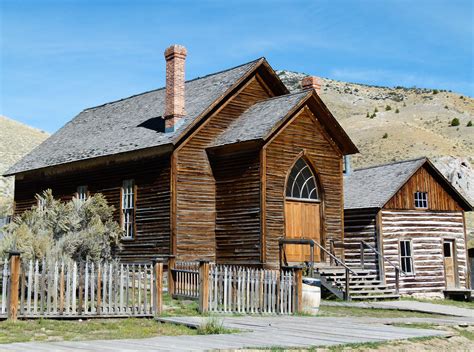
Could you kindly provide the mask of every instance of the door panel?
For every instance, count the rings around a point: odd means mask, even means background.
[[[454,241],[447,240],[443,242],[444,262],[445,270],[446,288],[451,289],[456,287],[456,278],[455,274],[454,255]]]
[[[320,229],[320,203],[310,202],[286,201],[285,204],[285,214],[286,238],[298,238],[313,239],[319,243],[321,243]],[[307,245],[285,245],[285,251],[288,262],[302,262],[310,260],[310,247]],[[320,249],[315,246],[314,257],[314,261],[320,261]]]

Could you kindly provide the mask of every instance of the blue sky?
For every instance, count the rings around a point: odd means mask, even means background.
[[[169,44],[178,43],[188,47],[186,74],[188,79],[214,72],[265,56],[274,68],[304,72],[339,80],[389,86],[396,85],[448,89],[474,97],[474,10],[472,1],[377,0],[327,1],[152,1],[136,0],[132,1],[0,0],[0,113],[52,133],[85,108],[163,86],[165,76],[163,51]]]

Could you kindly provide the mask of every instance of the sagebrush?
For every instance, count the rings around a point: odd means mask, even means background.
[[[86,200],[74,198],[66,203],[54,198],[51,189],[36,197],[41,205],[34,206],[17,217],[4,228],[4,237],[0,242],[0,252],[4,254],[11,249],[16,249],[22,252],[22,257],[26,259],[39,259],[43,258],[58,259],[72,259],[76,261],[82,261],[87,260],[96,261],[113,259],[120,248],[120,239],[122,235],[122,230],[119,224],[113,220],[114,207],[108,205],[103,195],[97,193]]]

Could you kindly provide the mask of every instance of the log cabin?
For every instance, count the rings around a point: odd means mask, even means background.
[[[469,269],[467,260],[465,211],[472,211],[472,206],[435,167],[427,158],[421,158],[361,169],[352,171],[348,165],[344,179],[345,195],[345,208],[344,212],[345,234],[344,242],[346,263],[355,266],[362,266],[377,273],[380,279],[390,288],[394,289],[396,282],[396,268],[400,269],[399,284],[399,294],[404,295],[413,295],[439,297],[454,291],[462,291],[469,288]]]
[[[100,191],[116,209],[114,217],[123,228],[121,260],[131,262],[141,262],[162,256],[174,256],[179,260],[205,259],[219,263],[276,267],[279,262],[279,238],[313,238],[325,248],[331,243],[336,254],[343,256],[343,155],[358,153],[357,149],[318,95],[320,87],[317,77],[307,77],[302,82],[303,91],[291,94],[264,58],[203,77],[185,81],[186,48],[175,44],[165,50],[166,72],[166,87],[84,110],[9,170],[7,175],[15,175],[15,214],[19,213],[36,205],[35,195],[51,188],[55,197],[66,201],[74,197],[84,198]],[[308,249],[288,245],[288,256],[293,263],[308,260]],[[316,255],[318,261],[329,260],[318,248]]]

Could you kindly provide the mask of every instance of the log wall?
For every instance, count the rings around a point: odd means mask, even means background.
[[[329,251],[329,241],[334,239],[337,249],[336,255],[343,257],[343,195],[342,154],[334,145],[321,125],[307,108],[303,108],[264,148],[265,166],[264,176],[265,188],[264,230],[266,262],[268,266],[278,266],[278,239],[285,237],[285,222],[284,209],[286,178],[298,156],[304,154],[307,159],[313,167],[320,182],[322,198],[322,241]]]
[[[386,257],[395,263],[400,263],[400,256],[399,240],[411,240],[413,255],[414,275],[400,277],[400,293],[430,296],[441,296],[445,286],[443,243],[443,239],[455,239],[455,250],[457,270],[459,277],[459,286],[465,289],[467,268],[463,218],[462,212],[416,211],[394,210],[382,210],[383,252]],[[386,281],[389,286],[395,288],[395,278],[394,269],[389,265],[385,265]]]
[[[176,175],[173,182],[176,191],[173,208],[174,217],[173,226],[174,243],[176,243],[175,253],[180,260],[207,259],[214,262],[216,249],[216,185],[211,165],[205,149],[210,146],[218,135],[224,131],[231,122],[237,118],[249,107],[259,101],[268,98],[271,94],[258,76],[253,76],[224,106],[212,116],[190,137],[175,151],[174,156],[173,169]],[[241,215],[244,222],[250,215],[245,213]],[[234,228],[241,219],[234,217]],[[232,245],[230,241],[228,244],[220,243],[223,246],[228,248]],[[250,213],[255,211],[249,208]],[[249,236],[254,236],[252,231]],[[227,257],[226,253],[221,258]]]
[[[354,267],[360,266],[361,262],[361,241],[364,241],[378,250],[379,246],[377,235],[376,221],[378,210],[374,209],[352,209],[344,211],[344,239],[345,261],[349,266]],[[369,249],[365,247],[364,254],[364,258],[365,268],[378,272],[379,268],[379,256]]]
[[[260,239],[260,209],[260,162],[259,151],[248,151],[219,158],[213,162],[213,170],[216,181],[216,259],[218,263],[241,264],[256,264],[260,263],[261,244]]]
[[[170,173],[169,156],[125,163],[114,163],[106,166],[61,174],[54,176],[37,176],[16,181],[15,188],[15,214],[20,213],[36,205],[35,194],[40,193],[48,188],[52,190],[55,197],[65,201],[70,200],[75,194],[78,185],[87,185],[90,193],[102,193],[110,205],[115,206],[114,219],[119,223],[121,202],[120,197],[122,181],[126,179],[134,179],[136,187],[136,233],[133,239],[122,240],[123,249],[120,255],[122,260],[142,262],[152,259],[159,255],[167,255],[170,251]]]

